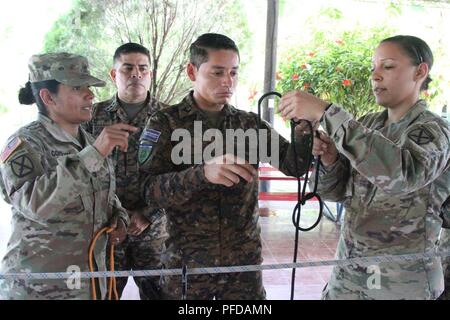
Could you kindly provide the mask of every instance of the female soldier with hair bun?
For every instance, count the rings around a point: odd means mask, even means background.
[[[102,86],[106,83],[89,75],[87,59],[81,56],[65,53],[33,55],[29,61],[30,79],[19,93],[19,101],[23,104],[36,104],[39,111],[37,120],[21,128],[10,137],[0,156],[0,187],[4,200],[12,206],[12,234],[8,243],[7,252],[2,262],[1,273],[45,272],[65,272],[69,270],[88,271],[88,246],[95,231],[107,225],[116,228],[110,235],[110,241],[119,242],[125,238],[128,217],[115,195],[115,184],[113,168],[107,157],[115,147],[126,150],[128,143],[128,131],[135,131],[134,126],[118,125],[106,128],[95,141],[79,127],[81,123],[90,120],[93,95],[89,86]],[[76,280],[0,280],[0,299],[90,299],[89,279],[84,279],[77,285]],[[101,271],[106,270],[105,263],[106,236],[98,240],[94,252],[96,268]],[[101,297],[105,297],[106,286],[105,279],[99,278],[97,285],[101,291]]]
[[[426,90],[431,79],[429,73],[433,63],[433,55],[428,45],[418,37],[399,35],[382,40],[373,54],[371,81],[376,102],[385,108],[383,112],[368,114],[357,121],[340,106],[328,103],[305,92],[298,91],[287,94],[282,99],[280,109],[284,117],[320,121],[325,131],[314,142],[314,155],[320,155],[323,166],[319,173],[318,191],[325,200],[343,202],[346,212],[337,249],[337,258],[342,259],[387,255],[433,253],[439,244],[439,235],[443,226],[448,228],[450,217],[440,211],[450,192],[450,127],[448,122],[427,109],[427,103],[420,99],[420,91]],[[443,270],[440,257],[407,261],[383,262],[370,265],[355,264],[335,267],[323,295],[324,299],[437,299],[444,290]]]

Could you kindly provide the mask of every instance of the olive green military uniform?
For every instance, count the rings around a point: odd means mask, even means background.
[[[110,157],[114,164],[117,188],[116,193],[120,200],[123,207],[134,212],[139,212],[149,220],[150,224],[139,236],[128,235],[126,240],[122,244],[115,246],[115,270],[138,270],[161,269],[161,254],[164,249],[164,242],[167,237],[165,210],[148,208],[142,199],[139,184],[139,176],[137,158],[140,134],[151,114],[165,106],[148,96],[141,110],[131,120],[119,101],[117,95],[111,99],[94,105],[93,117],[91,121],[83,125],[85,129],[96,137],[100,134],[104,127],[118,123],[125,123],[142,129],[129,135],[129,146],[127,152],[115,150]],[[136,277],[134,279],[139,288],[141,299],[160,299],[159,277]],[[116,278],[119,295],[121,295],[127,281],[126,277]]]
[[[221,112],[222,117],[219,121],[211,118],[197,107],[191,92],[181,103],[155,113],[149,120],[141,137],[139,155],[140,167],[146,176],[143,182],[143,191],[149,206],[163,207],[167,213],[169,237],[166,242],[167,250],[163,259],[166,268],[179,268],[183,266],[187,268],[262,264],[261,244],[257,205],[258,201],[258,178],[248,183],[242,179],[236,186],[227,187],[210,183],[204,176],[204,164],[195,164],[196,147],[198,143],[200,152],[204,152],[210,141],[192,141],[188,146],[194,150],[188,163],[174,164],[171,154],[176,143],[170,140],[173,133],[179,129],[183,129],[195,138],[195,121],[202,121],[201,135],[210,129],[217,129],[225,138],[227,129],[258,129],[258,118],[256,114],[243,111],[226,104]],[[234,273],[188,276],[187,299],[265,299],[265,293],[261,272]],[[301,176],[306,170],[305,145],[296,146],[301,152],[296,164],[292,146],[280,135],[279,140],[279,149],[272,152],[279,152],[280,170],[290,175],[295,175],[296,165]],[[179,299],[183,296],[180,276],[166,277],[165,291],[167,299]],[[261,127],[268,131],[267,148],[271,155],[270,144],[271,138],[279,135],[264,121]],[[216,156],[225,154],[225,150],[217,150]],[[249,161],[249,152],[244,157]],[[245,150],[249,150],[247,139]]]
[[[419,101],[399,122],[385,126],[387,111],[367,115],[359,121],[355,121],[352,116],[337,105],[332,105],[323,117],[322,126],[335,143],[339,153],[339,160],[329,167],[321,169],[318,191],[326,200],[343,202],[346,212],[337,251],[337,258],[342,259],[390,254],[400,254],[433,252],[436,248],[442,224],[441,208],[450,193],[449,148],[450,129],[448,123],[428,110],[425,101]],[[415,261],[380,263],[375,268],[359,265],[335,267],[323,295],[324,299],[435,299],[442,293],[444,286],[441,258],[427,258]]]

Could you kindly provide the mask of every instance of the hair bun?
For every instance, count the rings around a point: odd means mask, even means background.
[[[31,105],[36,102],[32,92],[30,80],[25,85],[25,87],[20,88],[18,95],[18,99],[21,104],[27,105]]]

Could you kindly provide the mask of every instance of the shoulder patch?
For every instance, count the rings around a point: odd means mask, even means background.
[[[431,133],[425,128],[418,128],[408,133],[408,137],[417,144],[420,145],[424,145],[434,141],[435,138],[432,133]]]
[[[2,163],[6,161],[17,148],[22,144],[22,140],[18,137],[16,137],[11,141],[9,142],[2,152],[0,156],[0,160]]]
[[[150,156],[153,149],[153,147],[152,145],[148,145],[142,144],[139,146],[138,157],[139,164],[142,164],[146,162]]]
[[[11,166],[12,171],[17,177],[22,178],[30,174],[34,171],[34,166],[32,160],[26,155],[20,155],[11,160],[10,164]]]
[[[152,129],[144,129],[142,134],[141,136],[141,140],[145,140],[157,143],[162,132]]]

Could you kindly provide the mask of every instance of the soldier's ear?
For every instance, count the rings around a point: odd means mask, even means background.
[[[418,65],[417,68],[415,76],[415,80],[417,81],[424,80],[427,78],[429,72],[429,68],[427,63],[422,63]]]
[[[54,100],[53,96],[49,90],[47,89],[42,89],[39,91],[39,95],[41,99],[45,106],[50,107],[54,106],[56,104]]]
[[[192,63],[188,63],[187,67],[186,68],[187,74],[190,80],[192,81],[196,81],[196,77],[197,69]]]
[[[116,69],[111,69],[109,74],[112,81],[115,83],[116,79],[116,73],[117,75]]]

